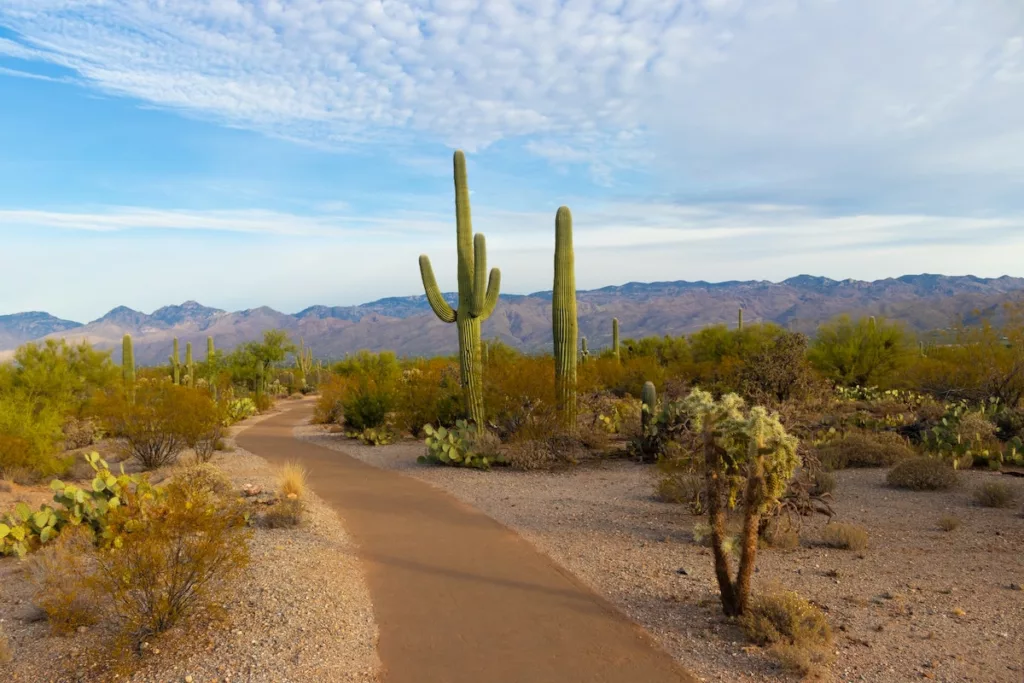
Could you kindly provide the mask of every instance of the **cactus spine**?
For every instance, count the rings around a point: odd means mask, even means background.
[[[486,245],[483,233],[473,236],[465,157],[462,151],[455,151],[453,159],[457,231],[458,277],[458,306],[455,310],[445,301],[436,281],[428,255],[420,255],[419,263],[424,289],[431,308],[441,321],[456,324],[458,330],[461,380],[465,410],[470,419],[478,425],[484,426],[484,410],[482,384],[481,323],[490,316],[498,302],[500,283],[500,270],[494,267],[488,276],[486,265]]]
[[[586,364],[589,359],[590,354],[589,353],[587,338],[582,336],[581,341],[581,349],[580,360],[581,364]]]
[[[300,338],[299,350],[296,354],[296,364],[298,383],[300,389],[307,387],[307,377],[312,369],[313,362],[312,349],[304,347],[304,340]]]
[[[179,342],[177,336],[173,340],[173,349],[172,354],[169,358],[172,372],[173,383],[176,385],[180,384],[180,365]]]
[[[194,386],[194,366],[192,348],[192,342],[186,342],[185,365],[186,372],[185,377],[185,384],[190,387]]]
[[[743,332],[743,309],[739,307],[738,312],[738,331]]]
[[[617,318],[612,318],[612,332],[613,340],[612,344],[613,348],[613,354],[616,360],[620,360],[620,355],[619,322]]]
[[[132,338],[130,334],[125,334],[123,338],[122,347],[122,372],[125,388],[131,402],[134,400],[136,373]]]
[[[565,427],[572,431],[576,424],[577,341],[578,326],[574,266],[574,254],[572,236],[572,216],[568,207],[562,206],[557,210],[555,224],[554,280],[552,302],[552,312],[557,406]]]

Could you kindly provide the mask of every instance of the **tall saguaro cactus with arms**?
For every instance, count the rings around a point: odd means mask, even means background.
[[[457,324],[459,343],[461,380],[466,414],[478,425],[484,425],[484,409],[482,383],[481,323],[491,315],[498,301],[500,285],[500,271],[495,267],[487,274],[485,237],[482,233],[473,237],[465,158],[463,151],[456,151],[453,158],[457,235],[458,307],[453,310],[438,287],[428,255],[420,255],[419,262],[421,274],[427,300],[440,321]]]
[[[553,284],[552,311],[557,406],[565,427],[571,430],[575,429],[577,411],[576,394],[577,370],[577,347],[578,327],[571,211],[563,205],[556,213],[555,230],[554,280]]]

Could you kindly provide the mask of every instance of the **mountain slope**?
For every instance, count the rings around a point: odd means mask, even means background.
[[[998,313],[1000,303],[1024,295],[1024,278],[988,278],[920,274],[867,282],[800,275],[778,283],[763,281],[630,283],[577,293],[581,336],[587,336],[593,350],[610,345],[612,316],[619,318],[623,337],[688,333],[713,323],[735,324],[737,309],[743,307],[746,322],[771,321],[798,331],[813,332],[817,325],[841,313],[882,316],[904,322],[911,329],[924,330],[947,327],[957,318],[975,319],[975,312]],[[357,306],[312,306],[291,316],[265,307],[230,313],[191,302],[162,308],[149,315],[121,307],[86,325],[60,320],[39,312],[0,317],[0,341],[7,350],[35,337],[85,339],[101,348],[112,348],[118,361],[122,335],[133,334],[138,362],[145,364],[166,362],[173,336],[194,344],[198,360],[205,354],[205,337],[213,336],[219,349],[228,350],[243,342],[260,338],[265,329],[284,328],[295,338],[302,337],[319,357],[336,358],[360,349],[393,350],[402,355],[453,353],[458,349],[456,327],[438,322],[423,295],[387,298]],[[550,292],[537,292],[527,295],[503,295],[494,315],[483,324],[483,334],[523,349],[540,350],[551,347]],[[456,295],[448,292],[446,299],[455,304]]]

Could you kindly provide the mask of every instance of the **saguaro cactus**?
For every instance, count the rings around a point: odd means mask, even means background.
[[[186,385],[190,387],[194,386],[194,363],[192,349],[192,342],[186,342],[185,367],[186,371],[185,380]]]
[[[304,346],[304,341],[301,337],[298,352],[295,354],[296,358],[296,364],[298,384],[300,389],[307,387],[307,375],[311,372],[313,363],[312,350]]]
[[[642,388],[642,407],[647,407],[641,412],[642,427],[645,434],[657,407],[657,397],[655,385],[650,381],[646,381]]]
[[[738,312],[738,331],[742,332],[743,328],[743,309],[739,307]]]
[[[613,348],[613,353],[616,360],[620,360],[620,353],[619,322],[617,318],[612,318],[612,330],[613,340],[612,344]]]
[[[173,349],[172,354],[169,358],[172,372],[173,383],[177,385],[180,384],[180,363],[179,342],[177,336],[173,340]]]
[[[582,336],[581,341],[581,347],[580,360],[582,364],[586,364],[589,359],[590,354],[589,353],[587,338]]]
[[[428,301],[436,316],[444,322],[457,324],[460,355],[460,368],[465,410],[470,419],[482,427],[484,423],[484,410],[482,384],[481,323],[491,315],[498,301],[500,285],[500,270],[492,268],[488,277],[486,265],[486,245],[483,233],[473,236],[465,157],[462,151],[456,151],[453,158],[457,231],[458,279],[458,306],[455,310],[445,301],[436,281],[428,255],[420,255],[419,262],[421,276]]]
[[[136,377],[136,369],[135,364],[132,338],[130,334],[125,334],[123,338],[122,347],[122,373],[124,385],[130,399],[133,399]]]
[[[557,210],[555,224],[554,280],[552,302],[552,316],[554,347],[556,394],[556,403],[564,424],[571,432],[576,426],[577,339],[578,326],[574,266],[574,254],[572,236],[572,216],[568,207],[562,206]]]

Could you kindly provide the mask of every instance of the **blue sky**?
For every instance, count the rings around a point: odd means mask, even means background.
[[[122,304],[145,310],[190,298],[228,309],[265,305],[292,312],[312,304],[348,304],[420,291],[416,255],[430,252],[442,287],[454,288],[451,150],[468,151],[475,227],[488,235],[489,262],[503,269],[504,290],[517,293],[550,288],[554,212],[563,203],[574,209],[579,287],[668,279],[782,279],[799,273],[868,279],[918,272],[1024,275],[1024,6],[1018,0],[633,0],[368,2],[351,0],[3,0],[0,20],[0,314],[37,308],[84,321]]]

